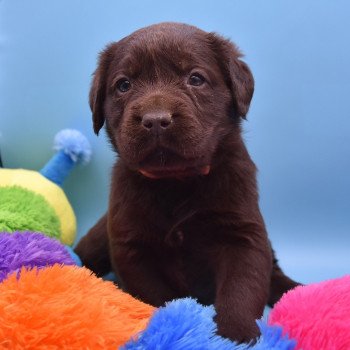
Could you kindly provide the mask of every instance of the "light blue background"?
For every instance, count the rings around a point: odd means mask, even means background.
[[[57,131],[64,128],[78,128],[86,134],[93,146],[94,155],[90,165],[75,170],[64,186],[77,215],[80,236],[106,211],[110,170],[114,157],[102,133],[98,139],[92,132],[89,107],[87,101],[91,74],[95,68],[97,53],[109,42],[117,40],[138,28],[160,21],[177,21],[191,23],[209,31],[216,31],[232,39],[242,48],[256,79],[256,91],[245,128],[245,138],[253,158],[258,166],[262,209],[271,238],[285,271],[296,279],[305,282],[318,281],[350,273],[350,68],[350,2],[346,0],[282,1],[225,0],[207,1],[112,1],[62,0],[56,1],[34,0],[0,0],[0,148],[6,166],[39,169],[51,156],[52,139]]]

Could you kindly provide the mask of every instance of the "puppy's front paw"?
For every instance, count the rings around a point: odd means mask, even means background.
[[[239,343],[247,343],[255,340],[260,334],[260,332],[254,320],[249,320],[240,319],[242,320],[236,319],[238,320],[223,321],[217,320],[218,324],[218,334],[224,337],[229,338]]]

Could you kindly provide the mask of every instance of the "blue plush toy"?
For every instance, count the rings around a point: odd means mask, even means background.
[[[167,303],[166,306],[159,309],[155,312],[146,329],[133,339],[128,342],[121,350],[220,350],[295,350],[296,342],[290,339],[282,333],[282,328],[278,326],[269,326],[262,320],[257,322],[261,332],[261,336],[255,344],[237,344],[216,334],[217,328],[216,324],[213,319],[215,315],[215,310],[213,306],[203,306],[198,303],[192,298],[184,298]]]

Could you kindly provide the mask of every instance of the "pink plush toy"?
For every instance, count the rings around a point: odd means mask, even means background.
[[[350,274],[341,278],[331,280],[306,286],[298,287],[284,295],[271,312],[268,321],[269,325],[277,325],[283,327],[283,334],[288,334],[289,338],[297,340],[297,345],[295,349],[310,350],[350,350]]]

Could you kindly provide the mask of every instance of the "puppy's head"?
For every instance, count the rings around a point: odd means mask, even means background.
[[[239,119],[246,116],[253,93],[254,83],[250,70],[245,63],[240,60],[241,54],[231,42],[213,33],[208,33],[189,25],[173,23],[163,23],[141,29],[118,42],[110,44],[100,55],[98,67],[94,75],[90,93],[90,105],[92,110],[94,130],[97,134],[105,122],[108,135],[113,145],[127,166],[149,178],[162,178],[167,177],[180,178],[209,173],[213,156],[222,141],[237,128]]]

